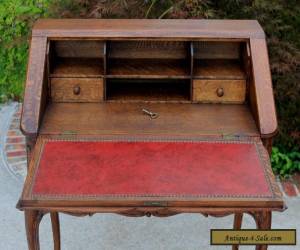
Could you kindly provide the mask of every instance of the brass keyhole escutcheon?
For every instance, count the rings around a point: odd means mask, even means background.
[[[80,93],[80,89],[81,91],[80,86],[74,86],[73,91],[74,96],[75,95],[79,95]]]
[[[220,97],[224,96],[224,89],[222,88],[218,88],[216,91],[217,96]]]

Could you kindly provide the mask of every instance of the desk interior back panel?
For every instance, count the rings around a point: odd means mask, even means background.
[[[194,52],[194,58],[197,59],[239,59],[240,55],[240,50],[241,42],[237,42],[207,41],[200,41],[198,42],[193,42]]]
[[[100,58],[104,57],[105,42],[97,40],[62,40],[60,41],[52,41],[50,42],[54,44],[53,45],[54,52],[57,57],[78,58]]]
[[[124,58],[130,59],[128,58],[135,59],[145,59],[149,58],[156,59],[184,59],[188,57],[189,49],[188,51],[189,46],[189,42],[175,41],[112,41],[108,43],[108,57],[112,59],[116,58],[120,59],[121,58],[126,59]]]
[[[63,40],[61,41],[50,41],[50,45],[49,58],[52,58],[49,61],[50,66],[49,69],[50,77],[99,77],[104,75],[105,51],[105,42],[101,41],[87,40]]]
[[[106,84],[106,100],[109,101],[145,102],[149,101],[156,102],[190,102],[190,81],[182,79],[107,79]]]

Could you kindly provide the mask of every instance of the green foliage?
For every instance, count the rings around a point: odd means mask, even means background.
[[[264,28],[267,38],[277,112],[279,123],[279,134],[275,140],[275,148],[272,155],[272,162],[274,171],[283,176],[290,174],[294,171],[299,170],[300,134],[300,11],[299,0],[172,0],[60,0],[0,0],[0,86],[0,102],[9,99],[19,99],[22,93],[25,76],[28,48],[28,38],[33,21],[40,16],[46,16],[68,18],[200,18],[235,19],[257,19]]]
[[[84,0],[45,0],[43,1],[49,2],[48,10],[47,14],[51,17],[56,17],[61,18],[59,17],[68,18],[73,18],[87,17],[86,14],[87,9],[86,9],[88,1]]]
[[[300,152],[300,48],[300,5],[298,0],[274,0],[270,1],[266,0],[209,0],[159,1],[154,0],[148,1],[151,7],[152,17],[158,17],[166,7],[168,11],[164,17],[173,18],[208,18],[231,19],[257,19],[263,27],[267,37],[270,61],[277,112],[279,123],[279,133],[275,140],[275,144],[281,150],[293,152]],[[159,9],[155,12],[155,6]]]
[[[215,2],[214,7],[216,10],[216,15],[221,18],[244,19],[257,19],[263,27],[267,37],[270,61],[277,112],[279,123],[279,133],[275,140],[275,144],[281,150],[293,152],[294,151],[300,152],[300,56],[300,5],[298,0],[274,0],[270,1],[264,0],[220,0]]]
[[[182,1],[168,0],[163,1],[155,0],[147,1],[145,2],[148,4],[148,8],[145,16],[147,18],[179,18],[183,19],[190,18],[210,18],[214,16],[214,11],[211,7],[211,1],[207,0],[180,0]]]
[[[293,151],[288,153],[281,152],[277,147],[273,147],[272,152],[271,162],[272,164],[272,168],[274,172],[284,178],[288,177],[290,175],[296,171],[300,171],[300,152]]]
[[[26,0],[3,0],[0,5],[0,32],[1,36],[0,43],[0,102],[6,101],[8,99],[19,99],[23,89],[22,85],[24,81],[25,77],[26,66],[28,50],[28,34],[33,21],[40,16],[44,14],[45,7],[47,6],[46,1]]]

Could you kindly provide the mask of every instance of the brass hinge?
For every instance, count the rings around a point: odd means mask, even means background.
[[[77,131],[67,130],[65,131],[64,131],[60,134],[63,135],[77,135]]]
[[[165,201],[145,201],[144,204],[144,206],[153,206],[164,207],[168,206],[168,203]]]
[[[240,134],[222,134],[222,138],[226,140],[230,140],[239,139],[246,138],[250,137],[248,135]]]
[[[46,55],[48,56],[49,55],[50,47],[50,41],[48,41],[46,47]]]

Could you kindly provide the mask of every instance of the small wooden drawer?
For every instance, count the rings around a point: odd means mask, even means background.
[[[245,101],[246,85],[246,80],[193,80],[193,102],[214,103],[242,103]]]
[[[87,79],[81,78],[51,78],[51,97],[53,102],[99,102],[103,101],[103,78],[85,78]]]

